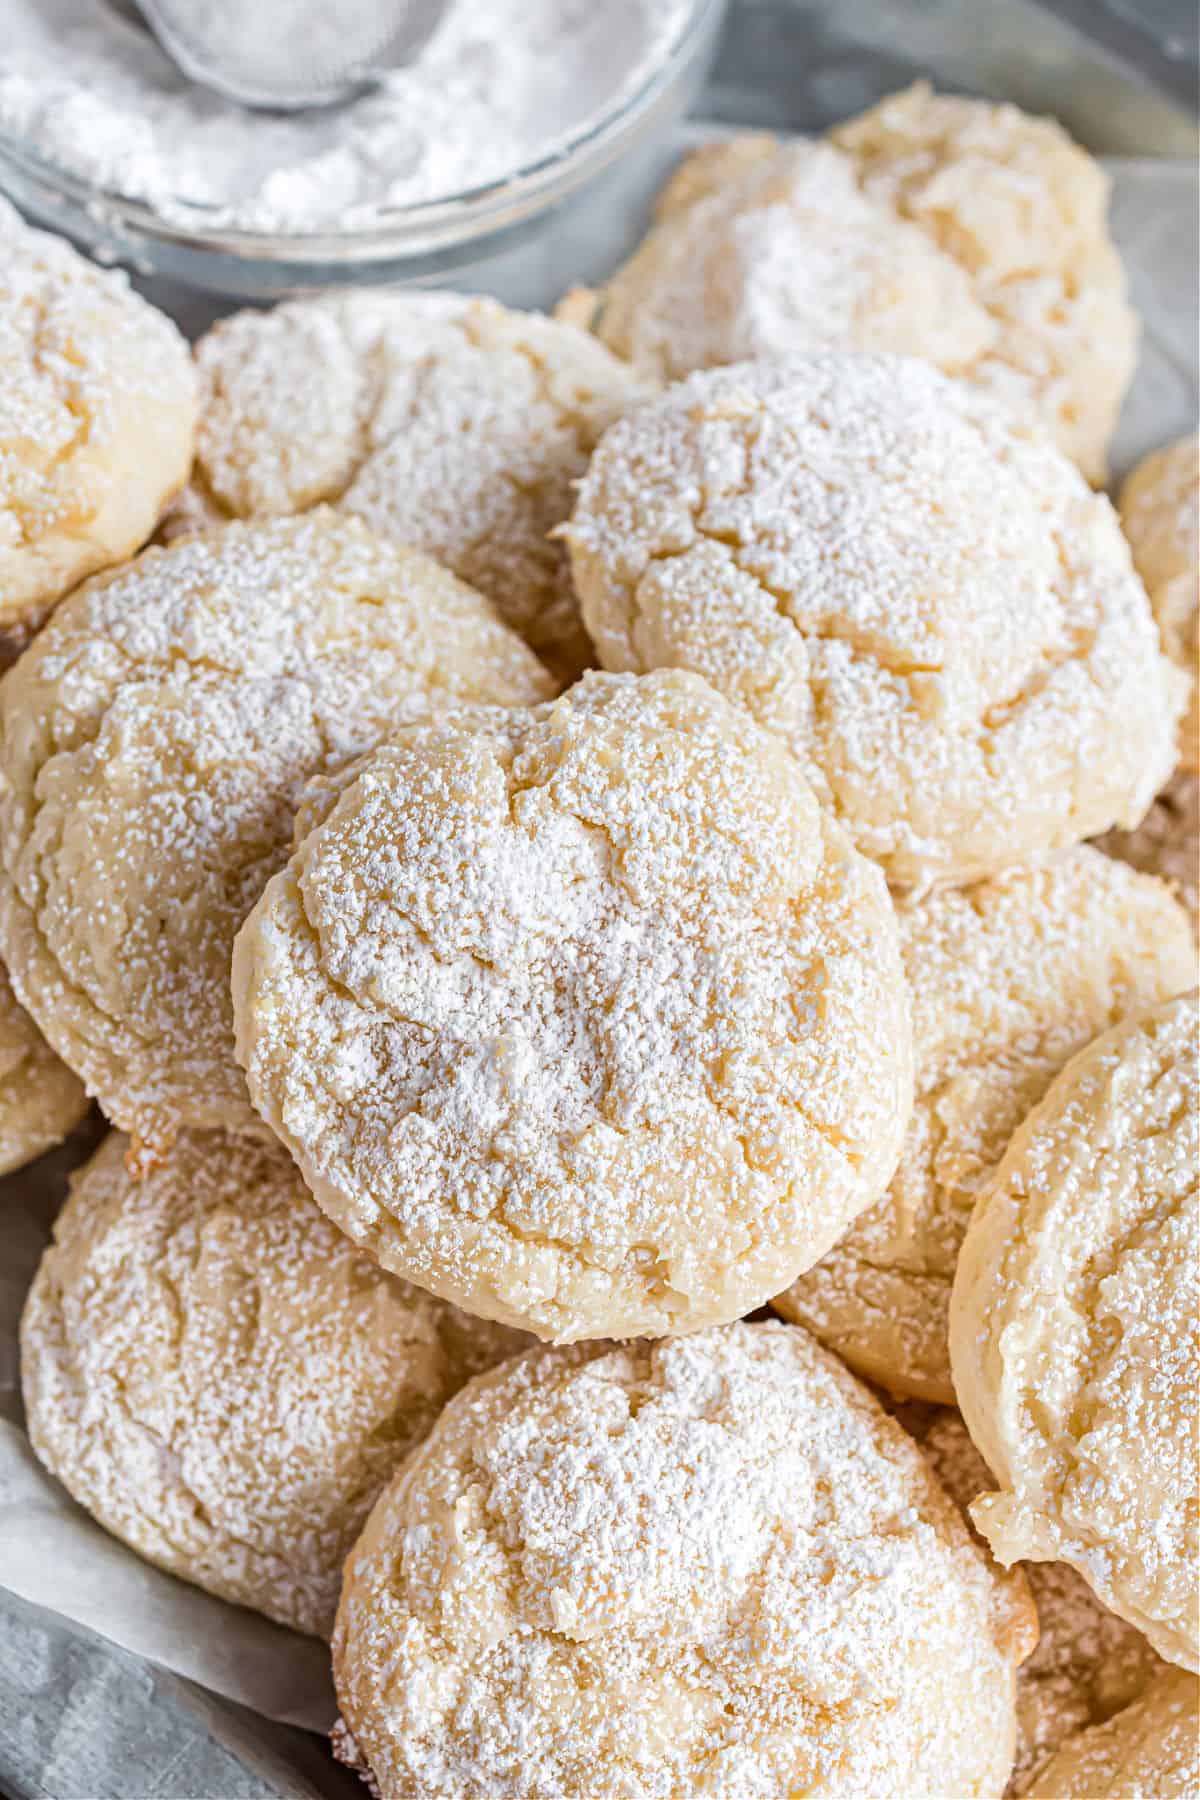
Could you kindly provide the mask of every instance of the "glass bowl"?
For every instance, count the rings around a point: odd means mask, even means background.
[[[474,266],[533,234],[549,215],[659,137],[685,110],[707,74],[726,0],[694,0],[664,56],[637,89],[554,145],[548,154],[501,179],[442,199],[380,210],[377,223],[344,232],[282,235],[205,226],[204,209],[197,206],[194,226],[165,221],[147,204],[94,186],[42,158],[23,143],[0,130],[0,188],[31,219],[84,245],[98,260],[120,262],[144,277],[239,298],[273,298],[311,288],[347,284],[426,281],[444,271]]]

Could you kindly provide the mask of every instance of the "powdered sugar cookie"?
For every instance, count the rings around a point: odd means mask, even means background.
[[[832,1243],[893,1173],[912,1093],[908,1022],[892,912],[881,878],[822,811],[786,749],[695,677],[666,673],[640,680],[592,674],[547,709],[412,727],[366,759],[322,823],[318,807],[290,864],[269,885],[237,940],[233,972],[238,1048],[256,1107],[293,1152],[321,1206],[383,1264],[472,1311],[556,1339],[663,1334],[735,1317],[763,1301]]]
[[[430,360],[463,345],[461,322],[471,303],[461,295],[376,292],[370,289],[321,295],[283,303],[268,310],[246,310],[218,321],[195,346],[201,401],[193,491],[218,519],[289,515],[341,498],[375,444],[374,423],[395,382]],[[299,368],[314,373],[317,379],[295,380]]]
[[[585,332],[556,321],[457,295],[363,292],[289,302],[269,312],[245,312],[218,323],[196,349],[202,396],[194,491],[181,516],[184,525],[214,513],[247,517],[298,512],[322,500],[339,502],[382,533],[426,550],[491,598],[505,619],[562,674],[573,676],[592,659],[571,589],[565,554],[547,536],[569,512],[573,486],[602,430],[639,396],[645,384]]]
[[[1193,773],[1200,767],[1200,702],[1197,683],[1198,619],[1200,612],[1200,440],[1193,436],[1163,448],[1143,461],[1122,486],[1119,507],[1122,526],[1131,545],[1135,566],[1146,585],[1166,655],[1184,671],[1190,685],[1190,702],[1180,728],[1179,753],[1182,766]]]
[[[661,221],[679,214],[696,202],[724,189],[754,166],[771,160],[780,142],[768,132],[719,136],[701,145],[681,159],[658,194],[654,204],[654,220]],[[796,139],[793,147],[802,147],[805,141]]]
[[[1024,428],[993,401],[913,359],[825,354],[701,371],[610,429],[590,463],[567,533],[585,622],[607,668],[692,667],[787,740],[825,801],[897,884],[968,880],[1119,823],[1136,822],[1172,767],[1175,696],[1141,584],[1112,511],[1036,427]]]
[[[85,1115],[89,1104],[81,1081],[56,1057],[32,1020],[17,1001],[5,971],[0,966],[0,1176],[20,1168],[64,1140]]]
[[[152,533],[163,505],[187,480],[196,414],[195,381],[186,344],[172,323],[131,291],[123,274],[94,267],[63,240],[25,226],[11,207],[0,199],[0,633],[16,648],[62,595],[85,575],[131,555]]]
[[[912,1000],[916,1103],[900,1165],[885,1199],[860,1217],[833,1249],[774,1302],[783,1315],[806,1325],[855,1368],[894,1393],[950,1403],[954,1400],[947,1339],[950,1292],[957,1257],[979,1186],[1030,1109],[1070,1057],[1130,1011],[1166,1000],[1195,982],[1196,958],[1189,918],[1162,884],[1081,846],[1049,865],[1018,868],[970,888],[912,896],[897,903],[902,952]]]
[[[1178,1669],[1165,1672],[1141,1698],[1111,1721],[1084,1732],[1067,1744],[1040,1773],[1031,1794],[1044,1800],[1188,1800],[1200,1790],[1200,1685],[1195,1676]]]
[[[327,1636],[332,1628],[343,1562],[375,1498],[398,1463],[429,1430],[446,1400],[470,1377],[526,1346],[520,1335],[468,1317],[376,1268],[320,1213],[287,1155],[278,1146],[219,1134],[182,1133],[164,1163],[138,1182],[127,1172],[125,1139],[113,1133],[76,1177],[25,1305],[21,1336],[22,1380],[31,1441],[42,1461],[101,1524],[154,1564],[301,1631]]]
[[[1143,1693],[1164,1666],[1141,1633],[1100,1604],[1083,1577],[1063,1562],[1021,1564],[1037,1609],[1039,1632],[1036,1646],[1017,1672],[1017,1751],[1007,1793],[1020,1796],[1049,1756],[1077,1732],[1110,1718]],[[916,1438],[941,1485],[964,1510],[994,1483],[956,1409],[910,1405],[899,1408],[896,1415]]]
[[[1055,121],[1031,117],[1014,107],[934,94],[923,84],[892,96],[819,142],[779,142],[759,133],[703,147],[681,165],[660,198],[655,226],[601,293],[596,328],[603,341],[647,372],[669,378],[751,357],[827,349],[882,351],[916,355],[993,391],[1021,417],[1039,417],[1062,450],[1095,482],[1104,480],[1107,447],[1136,360],[1137,320],[1126,300],[1126,278],[1107,229],[1108,178]]]
[[[1097,841],[1106,853],[1167,881],[1187,908],[1195,928],[1200,917],[1200,900],[1197,889],[1200,878],[1200,784],[1194,774],[1178,773],[1159,794],[1140,823],[1130,831],[1110,831]]]
[[[972,1515],[1000,1560],[1065,1560],[1084,1574],[1102,1601],[1138,1627],[1162,1656],[1193,1668],[1197,1659],[1197,1323],[1195,1297],[1200,1201],[1197,1167],[1197,1001],[1194,992],[1119,1025],[1073,1059],[1027,1118],[980,1194],[958,1262],[951,1308],[951,1352],[955,1384],[968,1426],[999,1488],[973,1505]]]
[[[452,1401],[428,1439],[380,1498],[349,1560],[334,1640],[335,1679],[344,1716],[382,1794],[587,1795],[875,1794],[894,1791],[899,1768],[911,1793],[996,1795],[1012,1758],[1014,1671],[1035,1632],[1026,1590],[997,1577],[912,1443],[844,1369],[802,1332],[779,1324],[738,1325],[660,1343],[536,1351],[483,1378]]]
[[[970,277],[917,227],[859,190],[854,161],[830,145],[814,142],[779,143],[753,136],[701,149],[681,166],[659,204],[657,222],[642,245],[602,290],[596,330],[605,344],[652,377],[674,381],[696,370],[758,356],[822,349],[884,351],[923,356],[952,374],[967,371],[995,339],[995,326],[973,295]]]
[[[145,553],[131,565],[91,581],[66,602],[0,686],[0,934],[15,989],[55,1049],[82,1078],[113,1120],[151,1150],[166,1144],[179,1124],[262,1131],[233,1056],[228,964],[234,934],[272,871],[286,859],[294,805],[307,777],[369,747],[433,696],[518,703],[547,695],[553,685],[532,653],[497,620],[486,601],[426,558],[375,537],[362,523],[322,510],[306,517],[243,525]]]
[[[1107,449],[1136,362],[1139,327],[1126,296],[1126,277],[1106,225],[1110,184],[1105,171],[1052,119],[1030,116],[1014,106],[933,93],[924,83],[887,98],[830,133],[834,144],[853,159],[863,192],[913,222],[970,276],[975,297],[995,324],[995,340],[972,368],[970,377],[996,393],[1021,417],[1038,416],[1062,449],[1094,483],[1106,479]]]

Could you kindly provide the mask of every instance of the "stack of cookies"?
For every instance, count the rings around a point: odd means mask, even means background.
[[[0,619],[12,664],[0,683],[0,949],[8,974],[0,1164],[12,1169],[70,1133],[91,1095],[114,1129],[74,1181],[24,1311],[21,1370],[31,1439],[44,1464],[105,1527],[159,1567],[332,1644],[341,1753],[386,1800],[616,1800],[1189,1795],[1198,1787],[1197,1558],[1196,444],[1165,447],[1109,502],[1097,489],[1138,341],[1097,166],[1050,121],[914,88],[811,144],[741,137],[703,149],[673,175],[648,238],[601,293],[571,292],[553,319],[451,294],[338,293],[222,321],[194,350],[121,280],[0,215]]]

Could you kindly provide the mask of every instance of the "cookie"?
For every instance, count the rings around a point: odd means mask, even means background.
[[[1063,1562],[1020,1564],[1036,1607],[1039,1631],[1037,1646],[1017,1670],[1017,1751],[1006,1794],[1022,1795],[1047,1759],[1077,1733],[1109,1719],[1141,1695],[1165,1666],[1138,1631],[1100,1604],[1083,1577]],[[896,1415],[916,1439],[942,1486],[964,1510],[994,1482],[956,1409],[909,1403],[897,1409]]]
[[[1195,774],[1200,767],[1200,700],[1197,681],[1198,617],[1200,610],[1200,441],[1194,436],[1165,447],[1144,460],[1127,479],[1120,492],[1119,509],[1122,526],[1132,548],[1134,563],[1146,586],[1166,655],[1182,670],[1189,684],[1189,704],[1180,725],[1179,756],[1183,769]]]
[[[1072,1060],[1029,1115],[980,1193],[959,1258],[951,1303],[950,1344],[955,1386],[968,1427],[996,1480],[996,1490],[975,1502],[971,1515],[1001,1562],[1063,1560],[1081,1572],[1103,1602],[1140,1629],[1163,1658],[1194,1668],[1197,1658],[1197,1329],[1195,1279],[1199,1250],[1197,1000],[1194,992],[1115,1026]]]
[[[978,1189],[1025,1116],[1069,1058],[1130,1011],[1166,1000],[1196,981],[1196,957],[1190,921],[1164,885],[1082,846],[1049,864],[1015,869],[969,888],[909,896],[896,903],[902,951],[912,1002],[916,1101],[901,1163],[884,1200],[857,1219],[833,1250],[773,1303],[784,1316],[806,1325],[856,1369],[892,1392],[949,1404],[954,1400],[947,1339],[950,1292],[957,1258]]]
[[[1200,879],[1200,784],[1195,774],[1177,773],[1152,803],[1144,818],[1131,830],[1112,830],[1097,840],[1098,848],[1136,868],[1158,876],[1170,885],[1189,912],[1195,930],[1200,920],[1200,899],[1197,886]]]
[[[996,1575],[910,1440],[836,1360],[796,1327],[740,1324],[656,1344],[540,1349],[483,1378],[449,1404],[433,1432],[381,1497],[349,1559],[334,1639],[335,1680],[342,1712],[381,1794],[514,1796],[893,1793],[899,1768],[913,1794],[996,1795],[1012,1759],[1014,1670],[1036,1632],[1025,1587]]]
[[[49,1041],[140,1151],[155,1154],[181,1125],[262,1131],[234,1058],[228,965],[234,935],[271,873],[287,859],[294,807],[307,777],[372,747],[400,719],[445,698],[531,701],[554,691],[542,665],[481,597],[428,559],[376,537],[362,522],[321,509],[302,518],[241,524],[156,550],[81,587],[58,611],[0,686],[0,938],[15,990]]]
[[[888,98],[819,141],[780,142],[758,133],[706,145],[684,161],[660,196],[654,224],[643,243],[596,297],[593,324],[602,341],[654,378],[674,380],[694,371],[755,357],[826,350],[908,353],[992,392],[1022,418],[1037,418],[1091,481],[1104,482],[1108,443],[1136,362],[1138,325],[1126,298],[1126,277],[1106,226],[1109,184],[1105,171],[1053,121],[987,102],[939,95],[923,84]]]
[[[196,348],[202,403],[193,488],[175,526],[222,517],[294,514],[322,501],[335,501],[383,534],[428,552],[489,597],[503,616],[562,677],[572,677],[593,660],[571,588],[565,553],[547,536],[570,511],[573,486],[602,430],[640,397],[646,384],[585,332],[557,321],[453,294],[360,292],[291,301],[268,312],[244,312],[217,323]]]
[[[1188,1800],[1200,1790],[1200,1685],[1195,1676],[1179,1669],[1164,1672],[1146,1694],[1111,1721],[1084,1732],[1064,1747],[1041,1771],[1031,1793],[1033,1800],[1158,1800]]]
[[[828,354],[749,363],[698,373],[609,429],[593,456],[566,533],[586,624],[605,667],[622,670],[685,666],[702,674],[790,744],[824,801],[896,884],[962,883],[1140,817],[1174,765],[1174,719],[1183,684],[1161,655],[1149,606],[1113,512],[1039,430],[1014,422],[999,404],[913,359]]]
[[[82,1083],[51,1050],[27,1012],[18,1003],[6,974],[0,966],[0,1177],[20,1168],[66,1139],[88,1110],[88,1100]]]
[[[22,1381],[30,1437],[38,1456],[100,1524],[159,1567],[304,1633],[330,1635],[344,1559],[385,1480],[434,1423],[444,1402],[470,1378],[526,1346],[520,1335],[468,1317],[378,1269],[323,1217],[280,1147],[219,1134],[184,1132],[164,1162],[139,1182],[127,1173],[125,1139],[112,1133],[73,1183],[26,1303],[21,1332]]]
[[[312,1192],[340,1226],[383,1264],[467,1309],[553,1339],[658,1335],[734,1318],[764,1301],[825,1250],[891,1178],[912,1099],[909,1027],[892,910],[881,877],[822,810],[785,747],[696,677],[669,672],[640,679],[590,674],[551,707],[402,729],[300,820],[307,834],[238,934],[233,975],[238,1050],[256,1107],[297,1158]]]
[[[654,379],[671,382],[698,370],[755,357],[826,349],[880,351],[924,357],[952,375],[968,371],[994,340],[995,327],[975,297],[970,276],[915,226],[860,190],[852,159],[825,142],[784,143],[756,135],[702,148],[684,161],[658,203],[656,221],[646,239],[598,295],[597,334],[614,352]]]
[[[62,595],[87,575],[130,556],[149,538],[166,503],[188,478],[197,408],[195,380],[186,343],[172,323],[132,291],[124,274],[95,267],[61,239],[25,226],[8,203],[0,202],[0,638],[10,657]]]
[[[1018,418],[1038,417],[1064,453],[1098,486],[1106,480],[1108,445],[1136,365],[1140,323],[1128,302],[1126,276],[1108,230],[1109,177],[1098,162],[1073,141],[1056,120],[1029,115],[1016,106],[935,93],[923,82],[891,96],[831,132],[832,141],[853,159],[862,191],[918,226],[971,277],[976,298],[995,324],[995,342],[971,369],[971,378],[1008,404]]]

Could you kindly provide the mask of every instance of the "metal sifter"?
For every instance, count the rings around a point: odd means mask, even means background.
[[[150,31],[173,62],[193,81],[247,107],[284,112],[337,104],[367,93],[384,74],[413,60],[431,37],[446,9],[447,0],[268,0],[109,0],[109,5],[131,23]]]

